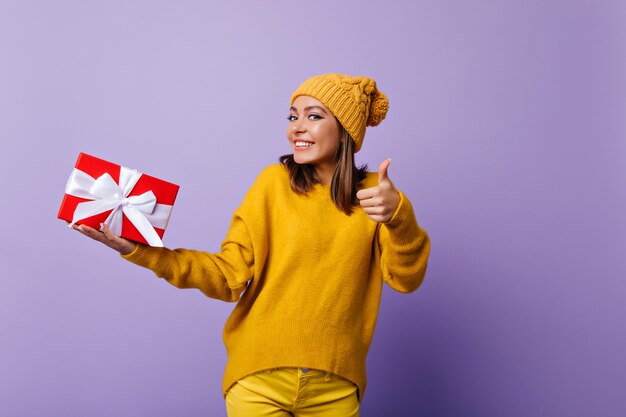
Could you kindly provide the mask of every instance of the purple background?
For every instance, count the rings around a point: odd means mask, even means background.
[[[2,177],[0,264],[0,416],[225,416],[220,384],[225,358],[221,329],[233,305],[209,299],[196,290],[178,290],[146,270],[121,260],[115,253],[69,229],[56,216],[66,181],[79,151],[86,152],[182,185],[165,240],[167,246],[218,251],[234,211],[259,171],[290,149],[284,135],[290,93],[308,76],[328,72],[370,75],[390,98],[389,116],[379,127],[370,129],[357,161],[375,170],[386,157],[392,157],[389,176],[412,200],[418,219],[432,237],[432,255],[422,288],[408,296],[385,289],[377,331],[368,360],[369,385],[362,407],[362,416],[496,417],[503,416],[626,416],[625,250],[626,246],[626,56],[626,6],[621,1],[457,1],[349,2],[53,1],[3,0],[0,4],[0,173]]]

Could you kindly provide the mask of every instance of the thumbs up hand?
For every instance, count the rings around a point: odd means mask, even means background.
[[[379,173],[378,186],[359,190],[356,195],[365,213],[374,221],[385,223],[389,221],[395,212],[400,202],[400,196],[388,176],[388,168],[392,159],[387,159],[380,164],[379,169]]]

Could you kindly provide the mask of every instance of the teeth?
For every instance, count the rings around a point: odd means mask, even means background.
[[[295,146],[298,147],[307,147],[312,146],[312,143],[297,141],[296,143],[295,141]]]

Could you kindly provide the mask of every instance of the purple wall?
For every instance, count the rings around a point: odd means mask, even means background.
[[[0,6],[0,169],[2,179],[0,266],[0,416],[225,416],[219,385],[225,358],[220,332],[232,305],[208,299],[196,290],[179,290],[73,231],[55,218],[71,168],[79,152],[87,152],[182,185],[165,240],[166,245],[218,251],[234,211],[259,170],[289,151],[284,134],[289,95],[306,77],[326,71],[372,76],[391,101],[388,119],[369,132],[357,160],[374,170],[385,157],[393,157],[389,178],[411,198],[419,220],[432,236],[431,262],[423,287],[409,296],[385,289],[377,331],[368,361],[369,383],[361,415],[452,417],[603,416],[626,415],[625,263],[626,235],[626,48],[626,8],[621,1],[507,1],[301,2],[47,1],[3,0]]]

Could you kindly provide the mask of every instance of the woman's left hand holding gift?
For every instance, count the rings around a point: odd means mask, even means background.
[[[133,251],[138,243],[119,237],[112,232],[107,225],[103,223],[102,231],[99,231],[91,227],[84,225],[73,225],[72,228],[93,239],[100,242],[124,255]]]

